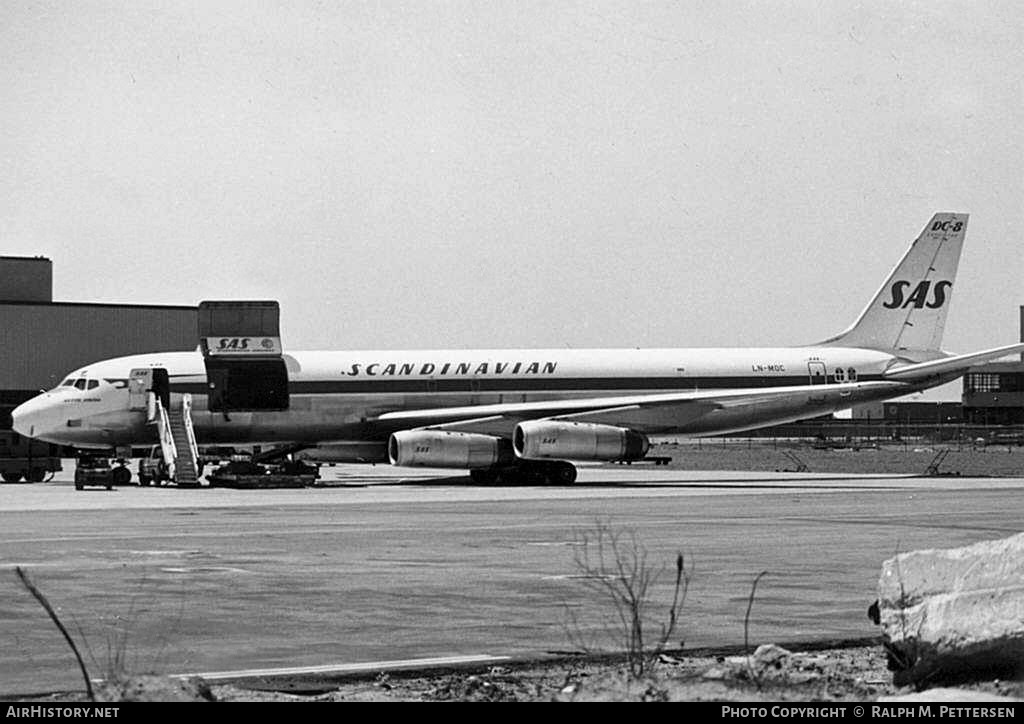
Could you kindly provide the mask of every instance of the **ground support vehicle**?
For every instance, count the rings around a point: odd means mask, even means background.
[[[41,482],[63,469],[60,455],[61,450],[60,446],[24,437],[12,431],[0,431],[0,477],[5,483],[28,482]]]

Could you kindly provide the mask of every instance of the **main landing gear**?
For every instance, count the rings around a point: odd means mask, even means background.
[[[575,482],[577,478],[577,469],[572,463],[561,461],[521,461],[512,466],[474,469],[470,471],[470,476],[474,483],[485,485],[497,484],[512,485],[569,485]]]

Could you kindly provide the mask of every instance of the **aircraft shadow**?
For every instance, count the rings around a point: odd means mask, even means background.
[[[745,489],[749,488],[780,489],[810,489],[847,488],[851,482],[860,482],[869,484],[857,486],[858,490],[893,490],[894,486],[873,484],[857,476],[841,476],[782,482],[772,478],[748,478],[726,481],[718,479],[694,479],[682,481],[622,481],[578,482],[566,485],[540,484],[527,482],[519,483],[482,484],[473,481],[467,476],[455,476],[442,478],[399,480],[378,484],[373,487],[384,485],[398,487],[461,487],[490,489],[513,488],[537,488],[575,490],[588,489],[650,489],[654,488],[675,489],[692,488],[715,489]],[[841,485],[830,486],[826,484],[835,482]]]

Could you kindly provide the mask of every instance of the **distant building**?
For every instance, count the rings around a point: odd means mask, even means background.
[[[881,401],[866,403],[855,406],[851,409],[851,419],[858,421],[884,421],[885,417],[885,403]]]
[[[963,379],[962,401],[965,422],[984,425],[1024,425],[1024,353],[1019,361],[1002,361],[979,365],[970,369]],[[1020,340],[1024,343],[1024,306],[1020,306]]]
[[[1024,362],[994,362],[972,368],[964,377],[962,401],[965,421],[974,424],[1003,425],[1017,425],[1024,424]]]
[[[852,411],[852,419],[861,422],[873,421],[883,423],[924,425],[933,424],[957,424],[963,421],[961,402],[895,401],[885,402],[871,403],[854,407]]]

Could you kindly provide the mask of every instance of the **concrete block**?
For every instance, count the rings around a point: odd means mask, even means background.
[[[923,691],[896,695],[879,697],[878,701],[888,703],[947,703],[951,704],[970,703],[1014,703],[1022,701],[1016,698],[1002,696],[994,693],[958,688],[936,688]]]
[[[931,549],[904,553],[884,562],[879,583],[879,617],[895,683],[899,685],[939,681],[967,680],[993,674],[1014,675],[1024,669],[1024,537],[1024,533],[1001,540],[987,541],[957,549]]]

